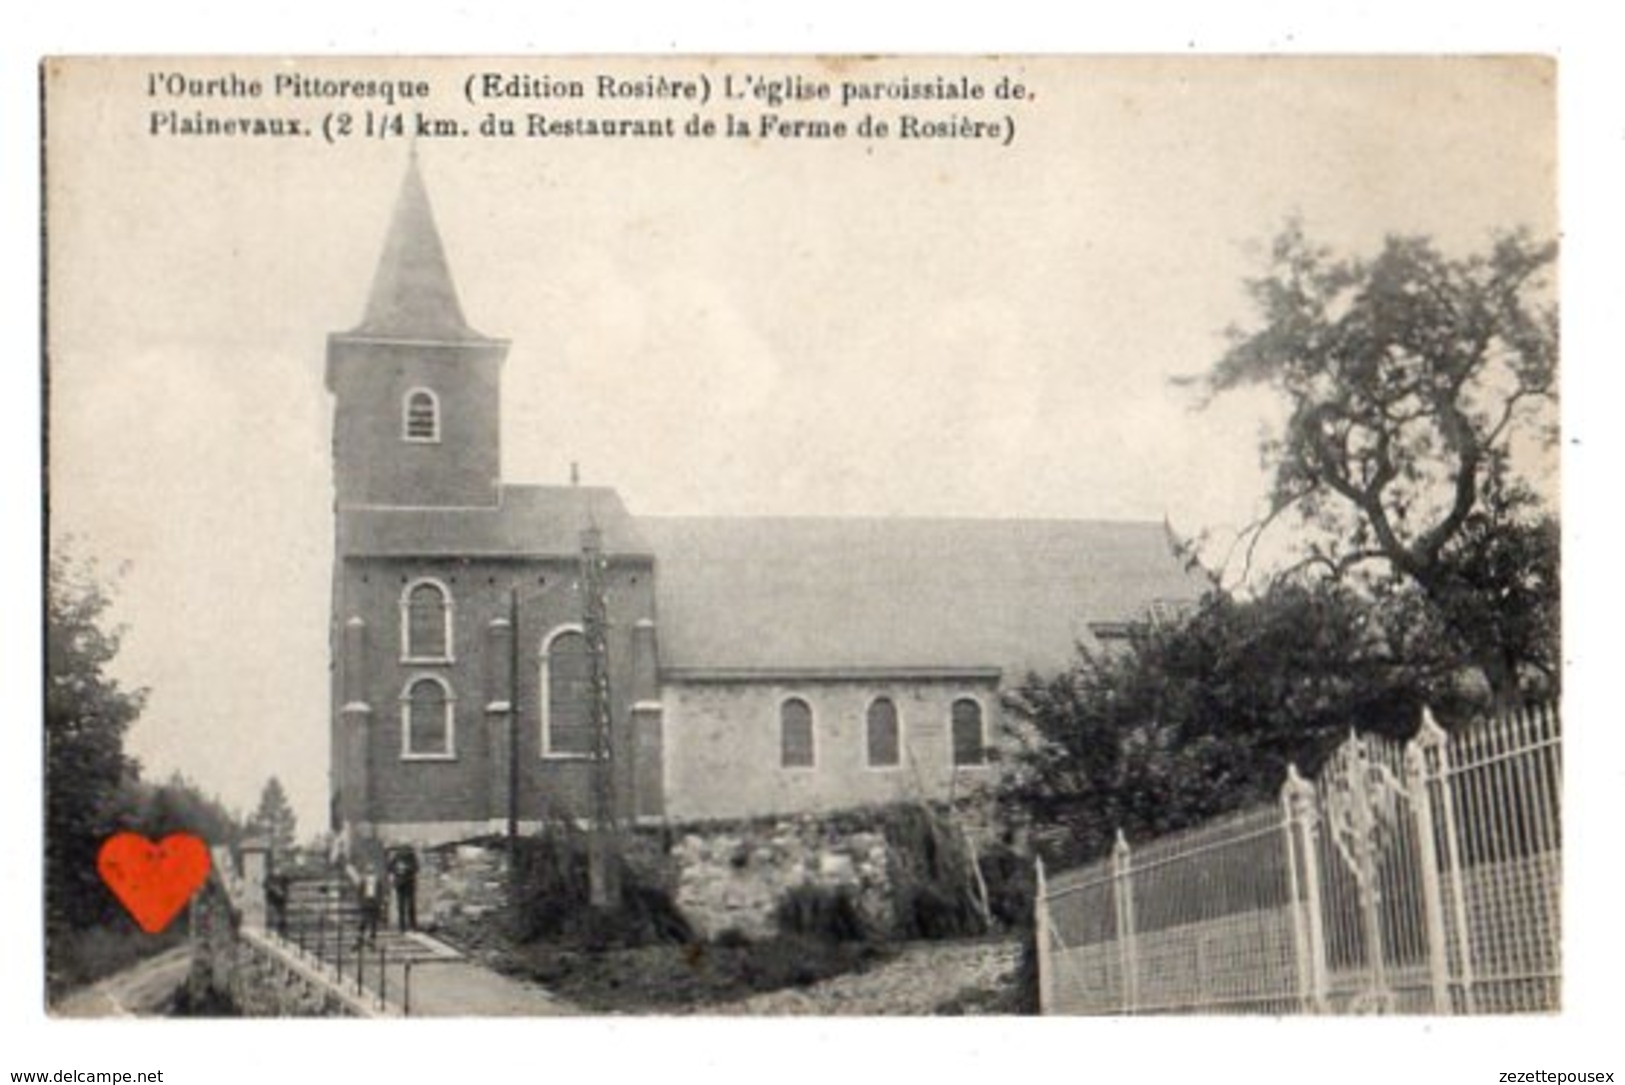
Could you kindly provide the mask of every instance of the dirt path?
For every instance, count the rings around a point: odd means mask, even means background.
[[[974,1012],[974,1006],[1006,991],[1014,980],[1019,954],[1018,941],[984,941],[972,943],[917,943],[904,950],[897,958],[869,972],[840,976],[806,988],[776,991],[732,1003],[716,1004],[699,1011],[709,1015],[805,1015],[914,1016],[931,1014],[950,1001],[963,1000],[967,1012]]]
[[[53,1016],[67,1018],[149,1017],[164,1015],[170,997],[185,978],[191,963],[190,945],[182,945],[143,961],[87,987],[71,993],[50,1007],[49,1011]]]

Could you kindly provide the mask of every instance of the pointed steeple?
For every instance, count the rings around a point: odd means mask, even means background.
[[[413,147],[375,276],[363,323],[352,334],[377,337],[444,341],[481,340],[485,338],[466,324]]]

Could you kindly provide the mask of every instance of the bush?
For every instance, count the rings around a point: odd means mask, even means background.
[[[243,1011],[230,994],[211,987],[200,986],[195,990],[191,984],[183,984],[176,990],[169,1003],[169,1016],[212,1018],[244,1016]]]
[[[983,934],[984,928],[980,915],[965,893],[929,883],[917,883],[899,890],[896,901],[896,923],[899,936],[908,939],[943,940]]]
[[[973,890],[975,870],[963,838],[925,806],[900,807],[886,824],[897,936],[908,939],[945,939],[985,933],[986,927]]]
[[[817,938],[831,942],[855,942],[867,940],[869,934],[852,889],[846,886],[830,887],[806,884],[793,887],[780,901],[775,911],[775,922],[783,934]]]
[[[980,857],[980,866],[987,889],[989,910],[993,919],[1007,929],[1024,929],[1032,926],[1035,886],[1032,859],[1017,852],[1008,846],[1000,845],[984,851]]]
[[[632,861],[623,849],[609,856],[612,874],[620,889],[618,903],[606,909],[591,904],[588,838],[584,833],[564,823],[548,825],[536,835],[518,841],[511,865],[510,935],[519,942],[554,941],[594,950],[659,943],[686,943],[693,940],[693,931],[667,892],[644,863]]]

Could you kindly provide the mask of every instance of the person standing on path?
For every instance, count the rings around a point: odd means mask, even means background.
[[[273,930],[278,936],[287,937],[287,912],[290,893],[290,880],[287,874],[279,871],[270,875],[265,884],[265,893]]]
[[[373,861],[365,861],[359,871],[351,867],[351,875],[356,885],[360,911],[357,947],[375,945],[383,906],[383,894],[379,876]]]
[[[416,888],[419,864],[414,850],[408,846],[396,850],[390,859],[389,872],[395,889],[397,925],[401,932],[416,930]]]

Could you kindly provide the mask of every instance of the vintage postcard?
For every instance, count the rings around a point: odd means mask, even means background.
[[[1548,1014],[1564,1012],[1555,62],[1545,57],[198,57],[57,58],[44,61],[47,441],[46,1000],[53,1016],[351,1017]]]

